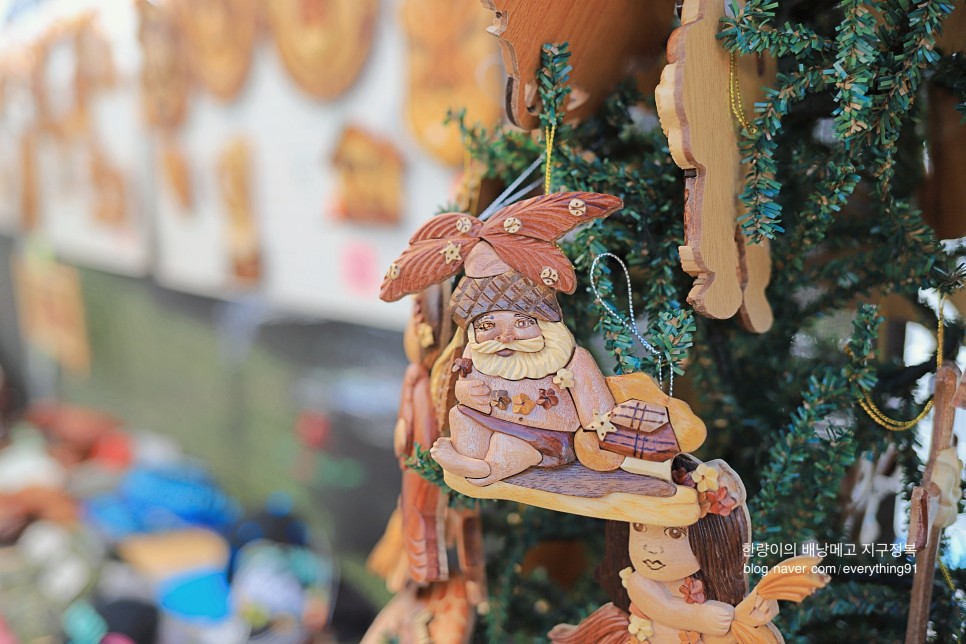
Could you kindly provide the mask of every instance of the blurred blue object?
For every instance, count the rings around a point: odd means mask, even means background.
[[[200,467],[188,464],[180,464],[175,466],[157,467],[135,467],[126,474],[117,492],[98,495],[84,502],[85,516],[97,529],[111,539],[120,539],[131,534],[184,528],[191,526],[204,527],[223,533],[235,522],[240,513],[238,503],[218,489],[207,472]]]
[[[160,604],[163,610],[180,620],[187,622],[217,623],[229,617],[230,611],[228,600],[229,588],[227,580],[223,571],[216,570],[194,573],[174,578],[163,583],[159,590]]]

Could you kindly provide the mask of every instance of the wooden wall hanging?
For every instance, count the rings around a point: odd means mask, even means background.
[[[77,55],[77,35],[80,25],[76,20],[58,23],[52,27],[32,45],[34,65],[32,75],[32,86],[38,124],[43,132],[67,138],[77,137],[86,132],[89,126],[88,101],[90,91],[86,77],[81,71],[81,63]],[[52,57],[69,59],[72,70],[73,83],[66,85],[59,79],[49,78]]]
[[[245,83],[251,64],[258,26],[258,9],[256,0],[180,0],[179,5],[189,63],[194,76],[216,97],[224,102],[235,98]]]
[[[88,371],[90,362],[90,350],[87,333],[84,303],[79,272],[75,267],[58,263],[47,257],[25,255],[17,258],[13,265],[14,281],[18,305],[17,310],[21,332],[26,341],[51,357],[67,370],[76,374],[83,374]]]
[[[35,132],[28,130],[21,135],[19,149],[19,161],[21,173],[20,200],[21,227],[24,232],[28,232],[34,229],[39,222],[40,214],[40,196],[38,187],[37,164],[36,152],[37,136]]]
[[[490,23],[490,15],[475,2],[454,2],[450,0],[405,0],[400,8],[400,21],[408,37],[407,60],[408,90],[405,109],[407,125],[421,146],[442,162],[452,165],[464,162],[464,143],[456,123],[443,123],[448,110],[465,108],[467,123],[480,123],[489,128],[500,119],[502,72],[499,65],[497,47],[485,30]]]
[[[609,0],[603,3],[586,2],[581,0],[482,0],[484,5],[496,14],[490,32],[499,38],[507,72],[506,111],[511,123],[528,130],[540,127],[538,115],[541,109],[536,76],[540,68],[540,55],[542,44],[568,42],[572,53],[570,83],[573,90],[567,110],[567,122],[580,121],[592,114],[618,82],[628,74],[663,58],[664,48],[674,17],[675,0],[656,0],[649,2],[634,0]],[[650,93],[653,84],[645,88]]]
[[[174,195],[184,215],[190,213],[193,205],[193,187],[190,164],[184,151],[175,141],[170,139],[164,141],[161,146],[161,165],[166,182]]]
[[[299,87],[311,95],[323,99],[335,98],[345,92],[357,78],[368,56],[371,47],[379,4],[378,0],[273,0],[265,4],[276,47],[285,66]]]
[[[124,175],[118,168],[111,166],[103,154],[96,146],[92,146],[90,153],[90,172],[93,183],[92,187],[94,196],[93,219],[99,224],[113,228],[123,227],[127,222],[128,209],[127,188]]]
[[[166,129],[176,127],[182,123],[186,115],[189,83],[189,71],[183,34],[178,21],[177,8],[172,1],[136,0],[140,22],[139,35],[143,57],[140,77],[143,108],[146,120],[152,125]]]
[[[334,154],[332,162],[338,173],[340,199],[336,213],[338,218],[349,222],[387,225],[395,225],[400,221],[404,200],[404,159],[392,142],[375,136],[360,128],[350,126],[345,129]]]
[[[681,15],[682,26],[675,30],[667,44],[668,61],[655,94],[661,124],[668,137],[671,154],[677,166],[692,172],[685,179],[685,245],[680,248],[682,268],[696,279],[687,301],[703,316],[725,320],[740,312],[743,325],[753,332],[765,332],[772,324],[772,314],[764,292],[770,279],[771,261],[768,241],[755,245],[747,244],[737,225],[741,210],[737,196],[742,189],[744,172],[738,147],[738,134],[730,103],[730,56],[716,38],[726,5],[722,0],[684,0]],[[766,58],[760,72],[758,57],[741,57],[738,63],[738,80],[744,100],[742,108],[749,115],[763,85],[772,83],[775,73],[774,62]]]
[[[232,276],[239,282],[250,283],[258,280],[261,275],[261,259],[260,242],[256,219],[252,209],[251,196],[252,156],[248,143],[244,140],[239,138],[228,143],[219,155],[217,173],[221,196],[227,218],[226,225],[227,246]]]

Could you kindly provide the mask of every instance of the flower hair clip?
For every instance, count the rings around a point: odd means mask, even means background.
[[[722,516],[728,516],[739,503],[739,499],[731,492],[725,482],[718,482],[721,475],[720,469],[701,462],[695,469],[690,471],[683,466],[673,470],[672,477],[676,484],[686,486],[696,490],[698,494],[698,501],[702,518],[708,514],[716,514]]]

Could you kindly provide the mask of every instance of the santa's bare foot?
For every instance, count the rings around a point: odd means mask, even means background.
[[[466,456],[460,453],[453,447],[451,439],[446,437],[440,437],[430,450],[431,455],[447,472],[469,478],[479,478],[487,476],[490,472],[490,465],[482,460]]]
[[[522,472],[540,463],[542,459],[540,452],[524,440],[504,434],[496,433],[491,438],[485,462],[489,464],[489,474],[482,478],[467,478],[470,483],[480,486],[486,486]]]

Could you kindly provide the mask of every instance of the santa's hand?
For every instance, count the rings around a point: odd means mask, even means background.
[[[779,608],[776,600],[766,600],[762,598],[754,590],[735,607],[735,620],[747,625],[755,627],[761,626],[772,621],[779,611]]]
[[[455,386],[455,394],[456,398],[460,403],[488,414],[491,408],[491,389],[486,383],[480,380],[458,380]]]

